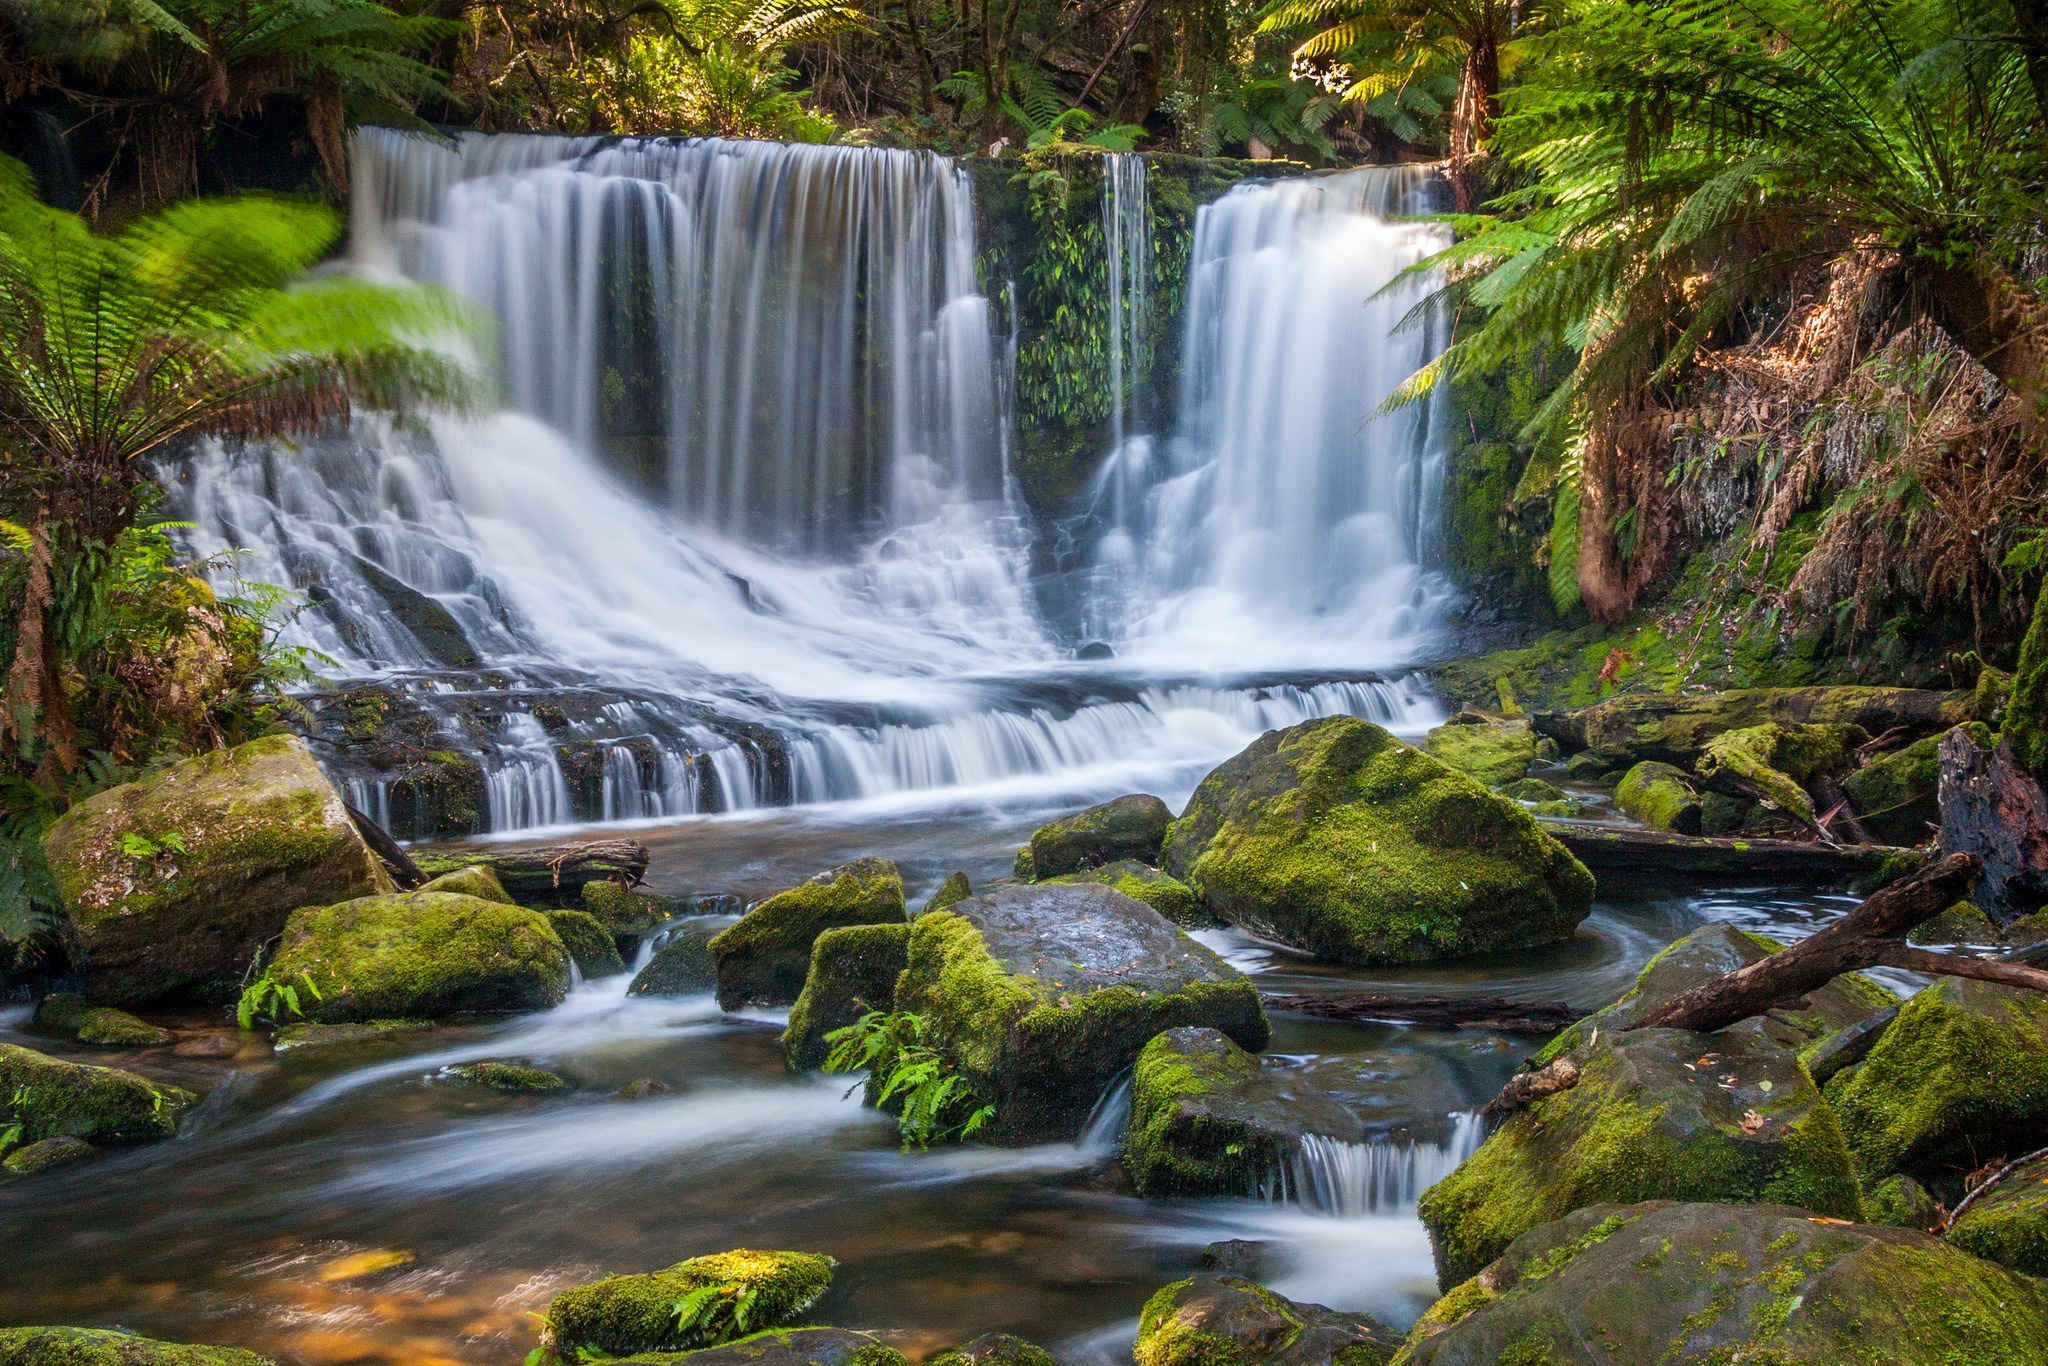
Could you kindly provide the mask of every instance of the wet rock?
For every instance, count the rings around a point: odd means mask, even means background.
[[[971,884],[966,874],[961,871],[956,871],[947,878],[922,907],[920,914],[928,914],[948,907],[973,895]]]
[[[1446,724],[1433,729],[1425,736],[1424,751],[1450,767],[1471,776],[1487,787],[1497,787],[1523,778],[1535,757],[1536,739],[1527,718],[1494,719],[1472,710],[1455,715]]]
[[[1498,790],[1500,795],[1522,802],[1539,803],[1567,800],[1567,794],[1564,790],[1541,778],[1527,777],[1503,785]]]
[[[880,858],[864,858],[819,874],[797,887],[768,898],[711,941],[709,947],[717,972],[719,1005],[726,1009],[793,1005],[804,986],[814,941],[825,930],[853,925],[904,922],[907,918],[902,879],[894,862]]]
[[[1055,1359],[1044,1349],[1024,1339],[1005,1333],[989,1333],[976,1338],[961,1347],[950,1349],[927,1359],[925,1366],[1056,1366]]]
[[[1725,732],[1771,723],[1786,726],[1821,724],[1857,726],[1874,736],[1899,726],[1922,735],[1943,729],[1961,719],[1969,703],[1966,697],[1913,689],[1860,687],[1818,687],[1738,690],[1713,694],[1629,694],[1573,711],[1534,716],[1535,729],[1558,740],[1567,751],[1587,753],[1591,761],[1619,769],[1649,758],[1687,767],[1697,760],[1709,739]]]
[[[1244,1047],[1263,1048],[1269,1029],[1254,985],[1215,954],[1186,936],[1155,911],[1105,886],[1075,885],[1017,887],[984,894],[911,924],[908,967],[897,986],[896,1007],[925,1016],[936,1040],[978,1095],[997,1108],[986,1134],[997,1142],[1019,1143],[1072,1138],[1112,1080],[1133,1062],[1152,1035],[1179,1025],[1213,1025]]]
[[[33,1028],[41,1033],[95,1045],[136,1047],[159,1046],[171,1042],[172,1036],[169,1031],[150,1025],[132,1015],[113,1007],[94,1006],[83,996],[70,993],[55,993],[39,1001],[33,1020]]]
[[[401,1019],[378,1019],[348,1024],[323,1024],[302,1020],[280,1025],[273,1037],[273,1047],[278,1051],[302,1051],[380,1041],[431,1028],[430,1020]]]
[[[1941,1208],[1926,1187],[1909,1176],[1893,1175],[1879,1182],[1864,1195],[1866,1221],[1875,1224],[1932,1230],[1943,1217]]]
[[[748,1330],[777,1327],[801,1315],[820,1299],[830,1286],[835,1259],[811,1253],[743,1249],[690,1259],[652,1274],[614,1276],[560,1293],[548,1306],[542,1330],[543,1346],[563,1358],[574,1361],[584,1349],[616,1355],[680,1351],[718,1345],[743,1335],[730,1310],[701,1314],[688,1327],[679,1327],[674,1302],[694,1292],[713,1290],[730,1299],[752,1292]]]
[[[270,1359],[239,1349],[169,1343],[140,1337],[124,1331],[60,1327],[0,1328],[0,1366],[277,1366]]]
[[[23,1125],[22,1141],[30,1143],[68,1135],[99,1145],[157,1140],[174,1135],[179,1115],[199,1099],[181,1088],[158,1085],[132,1072],[62,1061],[20,1046],[0,1044],[0,1096],[13,1098],[11,1104],[0,1102],[0,1113],[12,1110],[13,1121]]]
[[[388,876],[347,817],[341,799],[298,738],[273,736],[183,761],[156,775],[97,794],[73,806],[45,835],[43,845],[68,918],[73,957],[95,1002],[126,1004],[184,991],[232,997],[236,984],[264,943],[278,935],[292,909],[392,890]]]
[[[616,975],[625,971],[626,965],[613,938],[597,920],[586,911],[558,910],[545,913],[548,920],[585,979],[594,979]]]
[[[713,991],[717,986],[717,970],[708,945],[734,922],[727,918],[715,918],[681,926],[672,931],[664,944],[634,978],[627,993],[634,996],[688,996]]]
[[[1295,1303],[1243,1277],[1207,1273],[1163,1287],[1145,1305],[1133,1354],[1138,1366],[1214,1366],[1219,1362],[1240,1366],[1382,1366],[1400,1345],[1399,1336],[1368,1316]]]
[[[1273,1244],[1267,1241],[1232,1239],[1206,1244],[1201,1253],[1201,1264],[1204,1269],[1242,1277],[1256,1281],[1264,1279]]]
[[[1154,867],[1134,860],[1118,860],[1103,866],[1041,880],[1049,884],[1091,883],[1108,886],[1153,908],[1170,921],[1185,928],[1207,928],[1219,923],[1187,884]]]
[[[1949,1242],[1971,1253],[2033,1277],[2048,1277],[2048,1157],[2040,1157],[2020,1167],[1965,1210],[1946,1234]]]
[[[1797,1207],[1662,1202],[1593,1206],[1524,1234],[1481,1274],[1450,1291],[1415,1327],[1399,1360],[1406,1366],[1501,1366],[1506,1363],[1588,1366],[1677,1360],[1787,1366],[1827,1363],[1862,1366],[1951,1366],[1960,1362],[2039,1366],[2048,1360],[2048,1299],[2039,1285],[1916,1231],[1822,1220]]]
[[[1936,917],[1914,928],[1907,936],[1908,942],[1915,945],[1987,945],[2000,943],[2002,936],[2001,932],[1980,909],[1970,902],[1964,900],[1949,908]]]
[[[1654,761],[1645,761],[1634,766],[1624,775],[1616,790],[1616,802],[1625,813],[1654,829],[1689,835],[1702,834],[1703,806],[1689,775],[1674,766]]]
[[[1032,875],[1043,880],[1126,859],[1155,864],[1173,814],[1158,797],[1132,793],[1041,826],[1030,839]]]
[[[856,1023],[866,1012],[892,1010],[897,979],[908,965],[909,923],[848,926],[824,931],[814,943],[806,981],[780,1040],[790,1069],[806,1070],[822,1066],[831,1050],[827,1035]]]
[[[618,1359],[629,1366],[799,1366],[907,1366],[907,1360],[899,1351],[869,1334],[851,1330],[826,1327],[769,1330],[725,1345],[681,1353],[646,1353]]]
[[[223,1059],[235,1057],[241,1050],[241,1044],[234,1038],[220,1034],[203,1034],[178,1041],[172,1048],[172,1055],[180,1057],[211,1059]]]
[[[1035,879],[1035,867],[1031,848],[1028,844],[1019,848],[1013,856],[1012,877],[1016,882],[1029,883]]]
[[[570,1083],[555,1073],[525,1064],[493,1060],[486,1060],[457,1065],[448,1069],[453,1074],[499,1091],[517,1094],[540,1094],[570,1089]]]
[[[9,1178],[26,1178],[60,1166],[67,1165],[93,1157],[97,1151],[82,1139],[65,1136],[44,1140],[24,1146],[8,1154],[0,1168]]]
[[[1382,1054],[1295,1059],[1255,1057],[1212,1028],[1182,1027],[1160,1033],[1142,1050],[1133,1075],[1131,1117],[1124,1144],[1123,1166],[1141,1195],[1206,1194],[1254,1195],[1297,1161],[1303,1139],[1313,1135],[1348,1143],[1440,1141],[1449,1115],[1463,1103],[1454,1081],[1436,1059],[1415,1054]]]
[[[1375,964],[1429,961],[1569,939],[1590,908],[1594,879],[1527,811],[1361,719],[1337,716],[1269,733],[1206,777],[1168,837],[1161,866],[1194,888],[1220,918],[1296,948],[1340,961]]]
[[[533,1011],[558,1005],[567,994],[569,957],[559,937],[541,912],[452,893],[414,892],[362,898],[327,907],[308,907],[292,914],[268,973],[277,981],[296,981],[304,973],[318,986],[321,999],[306,1012],[325,1024],[407,1017],[437,1018],[460,1013]]]
[[[618,1093],[621,1099],[637,1100],[659,1095],[672,1093],[673,1088],[657,1078],[643,1077],[632,1081]]]
[[[1983,862],[1983,874],[1970,899],[2001,925],[2031,914],[2048,902],[2048,794],[2015,757],[2008,744],[1991,735],[1982,725],[1958,726],[1943,737],[1938,758],[1941,846],[1944,851],[1975,853]]]
[[[1940,736],[1929,736],[1901,749],[1877,756],[1841,780],[1841,788],[1872,835],[1890,845],[1907,846],[1920,844],[1932,836],[1940,818],[1938,799]]]
[[[420,891],[454,893],[505,904],[515,904],[495,872],[490,868],[479,864],[460,868],[436,876],[416,889]]]

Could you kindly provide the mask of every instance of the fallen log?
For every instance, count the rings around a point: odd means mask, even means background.
[[[1838,846],[1814,841],[1712,838],[1656,831],[1541,821],[1543,829],[1562,843],[1592,871],[1725,877],[1761,876],[1829,880],[1846,880],[1876,874],[1889,858],[1922,858],[1917,851],[1879,845]]]
[[[507,892],[517,901],[575,901],[588,883],[611,880],[625,886],[637,885],[644,877],[650,857],[646,845],[628,840],[603,840],[567,845],[556,845],[504,850],[490,848],[441,850],[415,854],[414,860],[429,877],[473,866],[492,868]]]
[[[395,884],[402,890],[412,890],[430,879],[395,839],[369,816],[352,805],[344,802],[344,810],[362,838],[390,874]]]
[[[1411,1024],[1430,1029],[1486,1029],[1504,1033],[1553,1034],[1574,1022],[1582,1014],[1563,1002],[1520,1002],[1492,996],[1460,998],[1442,997],[1403,997],[1358,993],[1332,994],[1297,994],[1265,993],[1262,997],[1267,1008],[1331,1019]]]
[[[1676,1028],[1708,1033],[1796,1000],[1845,973],[1882,965],[1930,974],[1962,977],[2048,992],[2048,972],[2008,959],[1984,959],[1962,954],[1941,954],[1908,946],[1902,936],[1963,898],[1979,876],[1980,863],[1972,854],[1954,853],[1882,887],[1846,916],[1785,949],[1686,991],[1626,1028]]]
[[[1856,724],[1872,735],[1893,730],[1908,737],[1930,733],[1965,719],[1971,695],[1898,688],[1862,687],[1812,687],[1742,690],[1711,694],[1637,694],[1621,696],[1569,712],[1531,714],[1536,733],[1556,739],[1567,752],[1588,751],[1611,767],[1651,758],[1689,767],[1712,736],[1769,722],[1787,725],[1810,723]]]
[[[1561,1056],[1542,1068],[1512,1076],[1502,1089],[1480,1112],[1484,1119],[1499,1119],[1534,1101],[1573,1088],[1580,1080],[1580,1069],[1570,1058]]]

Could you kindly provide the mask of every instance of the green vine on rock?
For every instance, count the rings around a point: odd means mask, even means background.
[[[828,1073],[866,1072],[873,1102],[881,1109],[896,1101],[903,1152],[974,1135],[995,1116],[994,1106],[983,1101],[946,1056],[927,1042],[929,1021],[915,1013],[870,1011],[856,1023],[825,1035],[832,1050],[822,1068]]]

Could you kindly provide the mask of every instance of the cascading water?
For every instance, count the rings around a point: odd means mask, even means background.
[[[1476,1149],[1484,1137],[1484,1124],[1476,1114],[1453,1114],[1448,1137],[1443,1142],[1355,1143],[1312,1134],[1304,1136],[1280,1175],[1280,1196],[1314,1212],[1345,1219],[1414,1211],[1423,1192],[1447,1176]]]

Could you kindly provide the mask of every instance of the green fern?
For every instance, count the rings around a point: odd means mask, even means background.
[[[857,1023],[825,1035],[832,1048],[823,1068],[828,1073],[867,1072],[874,1103],[883,1108],[896,1101],[903,1151],[928,1149],[934,1143],[971,1137],[994,1118],[994,1106],[984,1103],[945,1055],[927,1042],[928,1021],[915,1013],[874,1011],[863,1015]]]

